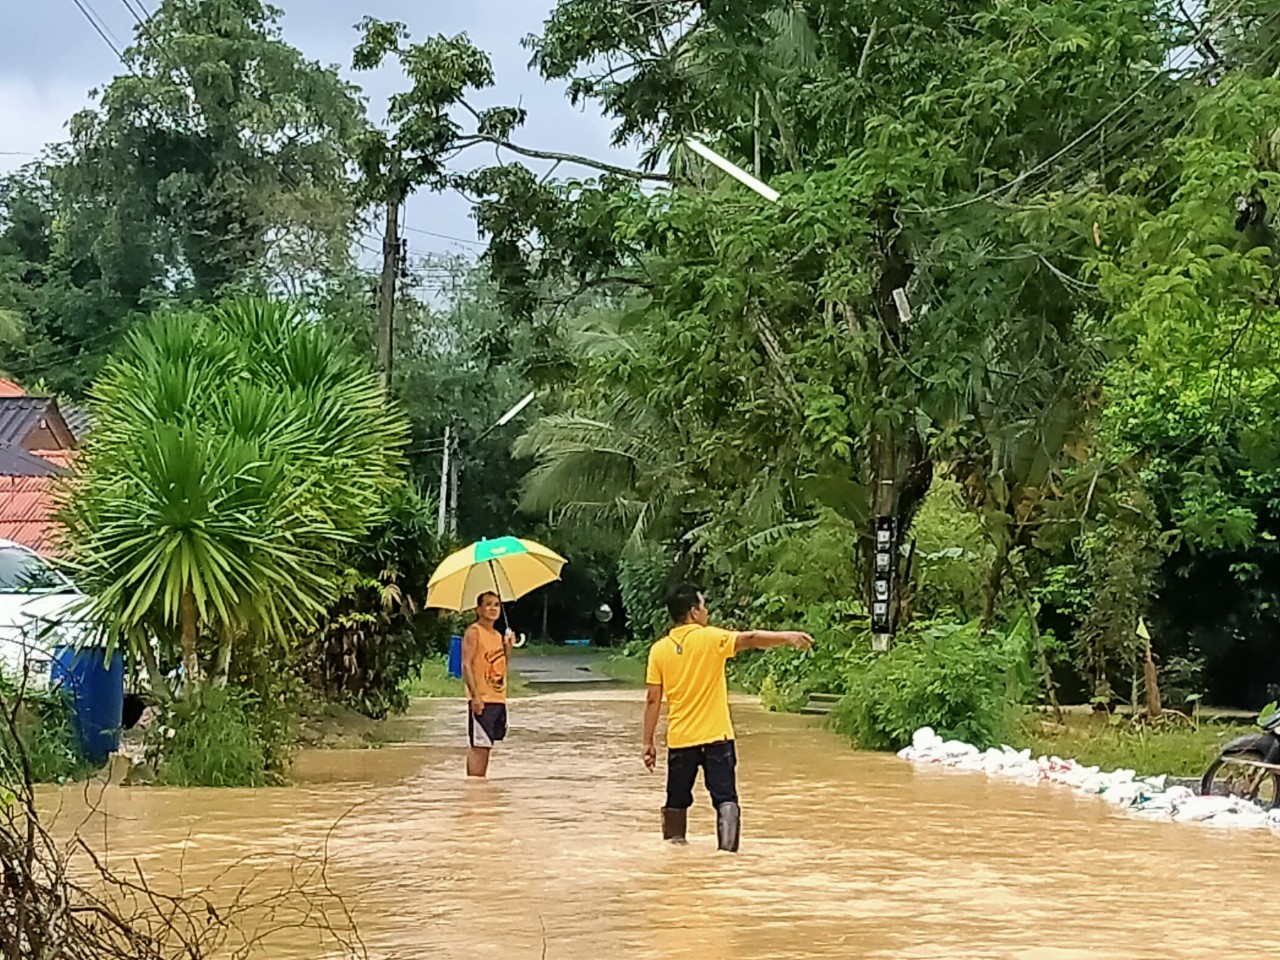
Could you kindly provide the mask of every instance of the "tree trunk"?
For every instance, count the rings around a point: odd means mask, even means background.
[[[1027,612],[1029,627],[1035,647],[1043,686],[1048,699],[1054,712],[1055,720],[1059,724],[1063,722],[1063,715],[1056,693],[1056,689],[1043,638],[1038,626],[1038,619],[1035,605],[1025,582],[1019,578],[1017,582],[1019,592]]]
[[[142,662],[147,674],[150,693],[162,702],[167,702],[172,699],[171,692],[161,672],[154,651],[151,647],[146,636],[130,638],[130,644],[134,653]]]
[[[216,688],[225,688],[229,678],[229,671],[235,636],[235,630],[229,625],[225,625],[219,643],[213,671],[213,682]]]
[[[184,680],[183,687],[185,693],[190,694],[198,688],[200,668],[196,646],[197,634],[197,607],[193,591],[189,585],[184,590],[180,604],[180,619],[182,648],[183,652]]]
[[[387,202],[385,216],[385,227],[383,239],[383,259],[380,283],[377,345],[379,368],[384,388],[390,390],[392,382],[394,355],[394,318],[397,275],[399,271],[401,253],[400,249],[399,210],[401,198],[394,194]]]
[[[1151,642],[1148,638],[1145,643],[1145,650],[1144,673],[1146,701],[1146,713],[1149,720],[1154,720],[1162,716],[1163,712],[1161,697],[1158,684],[1158,676],[1154,662]]]
[[[980,622],[980,631],[985,634],[992,627],[1005,573],[1008,568],[1010,545],[1010,537],[1006,534],[1001,534],[996,545],[996,553],[983,588],[983,607]]]

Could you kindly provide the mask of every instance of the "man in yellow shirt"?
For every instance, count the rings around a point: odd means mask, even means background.
[[[682,585],[673,590],[666,602],[675,627],[651,647],[646,674],[647,694],[644,722],[644,763],[652,771],[656,766],[655,735],[664,694],[669,705],[667,734],[668,766],[666,803],[662,811],[664,839],[679,843],[685,842],[688,809],[693,804],[693,789],[699,768],[703,770],[704,780],[717,813],[718,847],[736,853],[740,836],[740,811],[736,786],[736,752],[728,702],[725,668],[727,661],[741,651],[786,646],[806,651],[812,648],[813,638],[803,632],[729,631],[708,625],[708,612],[702,592],[692,585]]]

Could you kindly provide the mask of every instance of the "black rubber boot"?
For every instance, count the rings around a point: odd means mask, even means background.
[[[740,808],[738,804],[733,802],[729,802],[720,805],[717,809],[717,822],[718,844],[720,850],[730,852],[738,852],[740,839],[741,819]]]
[[[687,809],[662,808],[662,819],[663,839],[677,844],[686,844],[687,820]]]

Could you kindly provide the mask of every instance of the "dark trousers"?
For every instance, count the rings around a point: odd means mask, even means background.
[[[736,787],[736,754],[734,742],[730,740],[693,747],[668,750],[667,807],[674,809],[687,809],[693,805],[693,789],[699,769],[703,770],[705,784],[711,796],[713,806],[718,808],[722,803],[739,802]]]

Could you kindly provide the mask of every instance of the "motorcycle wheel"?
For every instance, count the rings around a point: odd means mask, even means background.
[[[1201,781],[1201,796],[1233,796],[1253,801],[1269,809],[1280,807],[1280,774],[1272,771],[1231,763],[1231,757],[1220,756],[1208,768]],[[1265,758],[1255,750],[1231,755],[1261,763]]]

